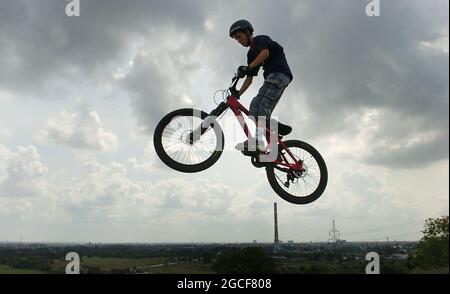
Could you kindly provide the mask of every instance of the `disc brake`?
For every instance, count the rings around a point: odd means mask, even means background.
[[[302,172],[292,171],[288,173],[286,177],[287,178],[286,182],[284,182],[276,175],[277,177],[283,184],[286,188],[290,188],[289,187],[291,183],[293,184],[297,183],[298,179],[301,178],[302,174]]]

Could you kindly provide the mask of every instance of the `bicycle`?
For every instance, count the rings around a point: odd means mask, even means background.
[[[228,90],[224,90],[226,98],[213,110],[209,114],[200,110],[189,108],[178,109],[168,114],[160,120],[156,127],[153,138],[155,150],[158,156],[167,166],[178,171],[188,173],[200,172],[212,166],[221,156],[224,146],[224,135],[219,123],[220,117],[227,109],[231,109],[247,137],[252,138],[242,113],[249,117],[249,111],[238,101],[240,98],[236,86],[240,78],[235,73]],[[267,178],[273,190],[283,199],[294,204],[308,204],[318,199],[323,193],[326,187],[328,179],[327,167],[321,155],[314,147],[307,143],[299,140],[289,140],[283,141],[283,137],[289,134],[293,130],[290,126],[271,120],[272,126],[277,123],[278,133],[274,132],[271,127],[266,127],[267,141],[272,147],[276,140],[277,151],[276,159],[268,162],[261,162],[260,155],[268,155],[270,151],[266,150],[262,154],[257,152],[241,152],[251,157],[251,163],[258,168],[265,167]]]

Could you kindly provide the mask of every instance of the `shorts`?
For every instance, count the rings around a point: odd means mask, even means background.
[[[283,73],[270,73],[266,78],[263,85],[260,89],[256,97],[254,97],[250,105],[249,112],[250,116],[257,117],[263,116],[269,121],[272,112],[282,95],[285,89],[289,84],[291,80],[289,76]]]

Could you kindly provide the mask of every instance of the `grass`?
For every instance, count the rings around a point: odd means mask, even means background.
[[[87,267],[99,267],[101,271],[106,273],[113,269],[126,269],[134,267],[142,267],[163,264],[163,260],[160,258],[115,258],[107,257],[109,258],[91,257],[83,257],[80,262],[80,268]],[[205,264],[197,261],[195,262],[188,262],[168,265],[151,268],[144,268],[145,273],[158,274],[163,274],[167,273],[178,274],[213,274],[214,272],[210,270],[210,264]],[[54,267],[57,272],[64,273],[68,261],[57,259],[59,260],[54,260]]]
[[[39,270],[24,269],[20,269],[12,268],[6,265],[0,265],[0,274],[45,274],[45,272],[37,271]]]
[[[146,273],[153,274],[215,274],[215,272],[210,269],[211,265],[196,261],[197,262],[189,262],[163,266],[154,268],[146,269]]]
[[[447,267],[441,267],[443,268],[427,269],[423,269],[417,268],[412,270],[411,273],[412,274],[449,274],[449,268]]]
[[[113,269],[128,269],[128,268],[145,266],[154,265],[162,263],[162,260],[159,258],[115,258],[109,257],[105,258],[97,257],[82,257],[80,261],[80,268],[87,267],[99,267],[102,272],[108,272]],[[65,273],[65,268],[69,261],[62,260],[58,259],[59,260],[54,260],[54,266],[57,272]]]

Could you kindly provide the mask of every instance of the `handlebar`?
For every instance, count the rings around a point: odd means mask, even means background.
[[[239,99],[239,92],[236,88],[237,83],[240,79],[240,77],[236,73],[232,79],[232,83],[229,88],[230,93],[238,99]]]

